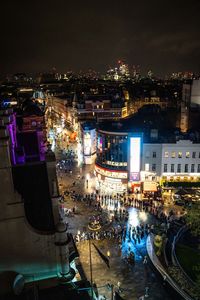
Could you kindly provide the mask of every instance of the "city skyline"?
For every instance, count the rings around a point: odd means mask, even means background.
[[[141,65],[141,73],[146,73],[151,69],[156,75],[161,76],[178,71],[190,71],[199,73],[200,69],[198,59],[200,52],[198,11],[200,7],[200,3],[195,0],[186,5],[178,1],[163,3],[155,0],[144,4],[133,1],[126,1],[122,3],[117,3],[113,1],[97,3],[86,1],[82,3],[77,3],[61,1],[57,4],[52,1],[28,1],[2,3],[2,10],[1,27],[3,31],[2,37],[1,74],[20,72],[37,72],[50,70],[55,66],[59,73],[71,70],[76,72],[80,70],[94,69],[100,72],[105,72],[110,66],[114,66],[120,58],[130,65]]]

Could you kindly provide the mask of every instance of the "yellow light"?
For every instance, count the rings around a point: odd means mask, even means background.
[[[107,256],[110,257],[110,251],[107,251]]]

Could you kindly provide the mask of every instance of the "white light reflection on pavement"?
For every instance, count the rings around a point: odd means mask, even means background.
[[[135,243],[133,239],[132,238],[132,231],[131,229],[130,239],[128,232],[131,224],[132,229],[134,227],[140,226],[140,224],[145,224],[148,219],[147,215],[144,211],[140,212],[135,208],[131,207],[128,211],[129,211],[129,218],[127,224],[126,238],[122,241],[122,256],[125,257],[129,254],[130,250],[134,253],[135,257],[135,261],[139,261],[143,260],[144,256],[145,254],[146,256],[146,236]]]

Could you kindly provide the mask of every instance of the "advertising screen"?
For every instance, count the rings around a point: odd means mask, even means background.
[[[140,161],[141,143],[141,138],[139,137],[130,137],[130,168],[129,173],[130,171],[129,177],[130,181],[139,181],[140,179],[140,175],[139,177],[140,171]]]
[[[91,138],[91,134],[89,132],[85,132],[87,133],[84,133],[84,155],[91,155],[91,144],[92,146]]]

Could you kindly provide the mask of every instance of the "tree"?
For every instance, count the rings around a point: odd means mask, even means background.
[[[193,204],[192,204],[191,208],[188,209],[186,217],[186,222],[190,228],[191,229],[191,233],[195,236],[200,236],[200,203],[198,202]]]

